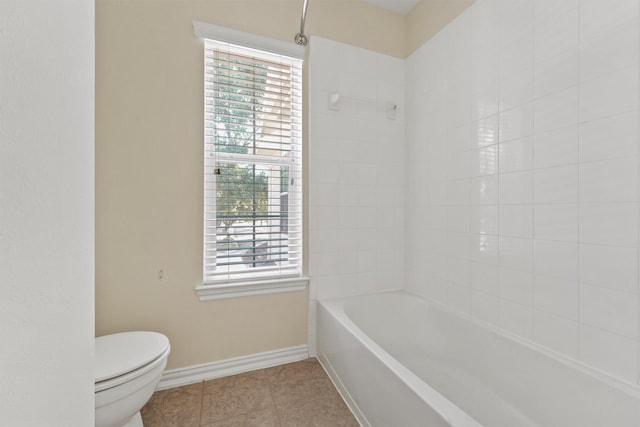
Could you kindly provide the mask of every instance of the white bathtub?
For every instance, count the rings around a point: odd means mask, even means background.
[[[614,379],[538,346],[435,304],[401,291],[396,291],[318,302],[318,358],[363,426],[398,427],[424,426],[505,427],[547,426],[560,427],[640,427],[640,388]]]

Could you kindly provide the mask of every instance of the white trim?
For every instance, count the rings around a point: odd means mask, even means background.
[[[309,277],[296,277],[294,278],[280,278],[272,280],[267,280],[251,282],[243,282],[219,284],[214,285],[210,284],[204,284],[195,288],[200,301],[205,301],[246,296],[298,291],[305,290],[309,282]]]
[[[305,51],[304,47],[295,44],[292,37],[291,43],[258,35],[203,22],[194,20],[193,23],[194,32],[197,37],[219,41],[267,51],[274,53],[299,59],[304,59]]]
[[[307,345],[301,345],[292,347],[237,357],[209,363],[187,367],[168,370],[163,373],[158,386],[156,390],[162,390],[191,384],[203,381],[227,376],[304,360],[309,358]]]

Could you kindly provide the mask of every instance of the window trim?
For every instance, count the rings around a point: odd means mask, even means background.
[[[200,301],[206,301],[246,296],[262,295],[267,294],[302,291],[305,290],[309,283],[309,278],[305,276],[296,276],[287,278],[282,277],[274,280],[265,280],[229,283],[213,285],[202,285],[195,288]]]
[[[289,292],[303,291],[308,287],[310,279],[302,271],[299,275],[268,277],[261,279],[252,279],[215,283],[204,283],[194,288],[200,301],[206,301],[247,296]],[[203,39],[211,39],[283,55],[302,60],[305,54],[304,47],[294,44],[236,30],[194,20],[193,25],[194,32],[197,37]]]

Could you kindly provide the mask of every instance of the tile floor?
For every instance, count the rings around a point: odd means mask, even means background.
[[[309,359],[303,361],[166,390],[156,392],[141,411],[145,427],[307,427],[358,427],[358,424],[316,359]]]

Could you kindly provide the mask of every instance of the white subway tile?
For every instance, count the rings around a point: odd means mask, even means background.
[[[418,247],[422,247],[426,250],[436,253],[446,254],[447,242],[447,232],[442,230],[423,230],[417,229],[416,234],[417,238],[415,240]]]
[[[581,204],[579,208],[579,216],[580,238],[581,243],[599,244],[606,245],[632,247],[637,247],[638,243],[638,203],[595,203],[593,204]]]
[[[350,274],[354,274],[358,272],[358,251],[354,250],[351,251],[347,250],[340,250],[338,253],[339,255],[337,259],[336,274],[341,275]]]
[[[577,124],[579,121],[579,110],[580,102],[579,87],[575,85],[563,90],[550,95],[538,98],[534,102],[534,116],[535,124],[534,129],[536,134],[551,131],[559,128]]]
[[[532,101],[533,97],[533,68],[529,68],[518,72],[500,81],[499,92],[499,110],[502,112]]]
[[[570,242],[550,241],[536,239],[534,243],[534,270],[536,276],[545,276],[570,281],[578,281],[579,259],[579,244]]]
[[[528,238],[533,238],[533,205],[501,205],[499,211],[499,232],[501,236]]]
[[[579,315],[579,285],[577,281],[568,281],[560,279],[548,277],[542,275],[538,275],[534,278],[535,300],[535,308],[564,318],[578,321]]]
[[[314,277],[323,277],[336,275],[338,271],[338,254],[335,252],[328,252],[324,253],[320,252],[316,252],[313,257],[310,257],[309,262],[309,274]]]
[[[357,206],[358,196],[358,186],[354,184],[342,184],[338,186],[338,202],[339,206]]]
[[[638,114],[635,112],[626,113],[580,124],[580,150],[580,162],[603,160],[622,157],[633,157],[638,155]]]
[[[367,250],[361,250],[357,252],[357,261],[358,273],[361,273],[375,271],[377,270],[377,266],[378,256],[377,251],[369,249]]]
[[[420,285],[417,290],[418,294],[426,298],[445,304],[447,303],[447,287],[446,280],[442,278],[433,276],[424,276],[424,275],[420,277]]]
[[[336,242],[332,242],[331,251],[355,251],[359,250],[358,237],[358,229],[346,229],[334,232],[328,233],[330,237],[334,238]]]
[[[475,177],[491,175],[498,173],[498,144],[494,145],[488,146],[470,152],[471,160],[471,176]]]
[[[358,228],[363,229],[361,228],[372,229],[377,226],[377,221],[376,208],[371,206],[360,204],[358,207]]]
[[[471,9],[472,23],[472,42],[483,44],[492,43],[497,43],[499,35],[499,2],[476,2]]]
[[[523,138],[532,135],[534,122],[533,103],[529,102],[520,106],[501,112],[499,118],[500,133],[499,138],[499,142],[503,142]]]
[[[499,155],[499,159],[498,161],[500,173],[520,172],[522,171],[531,170],[533,166],[533,136],[525,138],[502,143],[498,145]]]
[[[571,125],[566,127],[543,133],[536,133],[534,141],[534,166],[538,169],[579,163],[579,130],[578,125]]]
[[[314,198],[314,204],[317,206],[337,206],[338,202],[339,186],[334,183],[318,183],[315,185]]]
[[[534,172],[534,199],[536,204],[541,203],[578,203],[578,173],[579,169],[577,164],[565,166],[543,169],[536,169]]]
[[[470,206],[451,206],[448,208],[447,229],[448,231],[459,232],[470,232]]]
[[[530,239],[516,238],[500,236],[499,243],[499,261],[501,267],[518,270],[530,273],[533,271],[533,240]]]
[[[338,228],[338,208],[335,206],[325,206],[319,205],[313,207],[309,214],[310,224],[310,229],[317,230],[329,230]]]
[[[511,38],[505,37],[500,37],[499,54],[499,71],[500,79],[504,80],[525,70],[532,68],[534,63],[533,58],[532,51],[534,43],[533,37],[533,33],[530,28],[522,30],[527,33],[515,34],[511,34]]]
[[[536,204],[534,207],[534,227],[536,239],[553,240],[572,242],[578,242],[578,204]]]
[[[471,238],[472,234],[466,233],[460,233],[448,232],[446,235],[446,248],[441,248],[446,249],[446,253],[448,256],[461,258],[464,259],[471,259]]]
[[[470,276],[471,268],[469,260],[453,257],[447,257],[447,281],[454,283],[460,286],[470,287],[471,283]]]
[[[500,114],[495,114],[490,116],[489,116],[472,123],[472,147],[479,148],[495,144],[499,142],[500,124]]]
[[[338,116],[334,114],[322,112],[314,112],[312,115],[312,121],[314,124],[313,128],[315,134],[314,138],[330,138],[334,139],[338,138]]]
[[[499,111],[499,89],[498,85],[489,83],[489,84],[474,91],[472,95],[472,121],[476,121],[498,113]]]
[[[499,7],[498,12],[499,17],[500,67],[500,74],[504,77],[512,75],[517,72],[531,67],[533,61],[532,52],[534,39],[533,34],[533,0],[514,0],[507,2],[502,2]]]
[[[471,262],[471,287],[476,290],[492,295],[498,295],[498,269],[497,265],[485,264],[475,262]]]
[[[470,183],[471,187],[471,205],[493,205],[498,203],[498,185],[499,179],[497,175],[485,176],[476,178],[472,178]]]
[[[580,85],[580,121],[584,122],[603,118],[637,110],[638,108],[638,64],[582,82]]]
[[[310,160],[312,165],[320,167],[323,165],[325,160],[338,160],[338,139],[334,138],[313,138],[312,136],[310,146]]]
[[[534,69],[534,99],[558,93],[575,85],[579,82],[580,70],[579,50],[577,44],[576,46],[549,57],[549,52],[544,52],[540,56],[548,59],[543,59],[536,57],[536,61]]]
[[[585,163],[580,164],[580,200],[582,203],[591,202],[632,202],[638,200],[638,157],[624,158]]]
[[[589,285],[581,284],[580,289],[580,319],[581,323],[585,324],[633,339],[637,339],[638,333],[638,302],[637,295]]]
[[[496,206],[486,205],[488,206],[473,206],[471,209],[471,233],[476,234],[481,234],[498,235],[498,207]]]
[[[494,324],[498,324],[499,309],[498,302],[498,298],[495,296],[482,293],[478,291],[472,290],[471,299],[471,311],[473,315],[480,319]]]
[[[615,71],[626,66],[632,65],[638,63],[638,50],[639,46],[638,33],[638,20],[632,20],[624,23],[611,29],[592,39],[582,43],[580,57],[580,79],[585,80]]]
[[[377,205],[378,196],[377,187],[374,185],[358,185],[357,187],[358,191],[357,200],[358,205],[361,206],[371,207]],[[371,220],[375,220],[376,215],[371,215]]]
[[[579,0],[564,0],[560,1],[550,0],[537,0],[534,2],[535,42],[535,47],[534,52],[536,61],[543,60],[551,56],[556,54],[578,46],[579,38]]]
[[[525,338],[532,339],[534,327],[533,322],[533,309],[507,300],[499,300],[499,325],[506,330]]]
[[[347,206],[343,205],[338,207],[338,229],[342,230],[345,229],[354,229],[358,227],[358,210],[357,206]],[[446,219],[446,212],[445,217]]]
[[[312,248],[312,252],[316,254],[319,253],[336,252],[338,248],[338,234],[337,230],[311,230],[309,234],[310,236],[310,247]]]
[[[447,283],[446,289],[447,291],[447,304],[451,307],[466,313],[471,313],[471,289],[467,287],[461,286],[454,283]]]
[[[424,262],[423,267],[419,267],[429,272],[432,276],[440,278],[443,280],[446,280],[447,272],[447,257],[441,254],[430,252],[432,253],[426,253],[429,255],[423,260]]]
[[[471,259],[475,262],[497,265],[499,253],[499,240],[497,236],[487,235],[472,235],[471,240],[471,245],[470,249],[471,253]]]
[[[505,329],[627,379],[638,381],[638,191],[638,68],[638,0],[508,0],[476,2],[467,17],[444,30],[408,58],[406,73],[408,80],[406,149],[394,148],[394,168],[406,167],[407,189],[400,199],[385,197],[404,182],[397,173],[393,183],[372,169],[392,158],[384,154],[390,135],[400,135],[369,117],[353,126],[359,110],[339,112],[340,128],[324,130],[329,145],[318,147],[318,157],[311,160],[315,168],[336,169],[322,160],[337,161],[330,153],[338,151],[339,171],[358,163],[356,181],[323,177],[322,182],[340,183],[338,226],[357,227],[355,251],[376,251],[376,264],[361,258],[354,272],[358,280],[392,281],[392,269],[382,275],[378,265],[388,258],[380,245],[406,246],[408,254],[390,259],[389,263],[405,263],[408,285],[417,292],[497,324]],[[375,215],[375,224],[341,211],[356,192],[356,208],[375,208],[367,177],[375,175],[376,207],[403,204],[407,211]],[[396,94],[396,87],[388,80],[401,69],[395,61],[375,76],[377,96]],[[376,236],[391,234],[392,224],[404,224],[412,231],[400,240],[373,241]],[[311,263],[312,269],[330,272],[337,252],[331,252]],[[336,222],[334,213],[324,220],[311,213],[312,227],[329,227]],[[349,249],[350,230],[339,237],[337,247]],[[318,199],[318,183],[311,183],[312,203]],[[333,81],[329,76],[318,91],[327,92]],[[363,91],[371,82],[357,82],[354,91]],[[335,210],[337,202],[324,208]],[[310,148],[314,154],[315,135]]]
[[[533,188],[532,179],[533,171],[525,171],[527,172],[522,172],[503,174],[499,174],[499,198],[500,204],[529,204],[533,202]]]
[[[452,206],[469,205],[470,201],[470,180],[466,179],[458,179],[454,180],[446,181],[447,203],[448,205]]]
[[[516,270],[499,265],[499,285],[498,294],[502,300],[507,300],[521,304],[529,307],[533,307],[534,300],[533,273],[520,270]]]
[[[580,325],[580,360],[586,363],[602,370],[612,375],[632,383],[636,383],[638,375],[638,345],[637,340],[632,340],[619,335],[585,325]]]
[[[357,250],[362,251],[362,250],[377,249],[383,248],[387,242],[380,239],[376,234],[377,230],[373,227],[363,228],[356,229],[357,235]],[[391,242],[391,240],[387,241]]]
[[[499,34],[500,38],[518,37],[524,34],[532,33],[533,29],[534,5],[534,0],[511,0],[498,3],[499,4],[497,12],[498,16],[498,22],[500,30]]]
[[[612,29],[619,27],[627,22],[638,18],[638,2],[634,0],[609,0],[605,2],[598,0],[580,0],[580,36],[581,42],[586,42]]]
[[[582,244],[580,247],[580,279],[582,283],[600,286],[605,288],[633,293],[638,293],[638,249],[634,248],[600,245],[592,245]]]
[[[534,314],[534,340],[539,344],[574,358],[578,358],[579,338],[579,332],[578,323],[571,320],[556,316],[552,314],[537,310]]]

